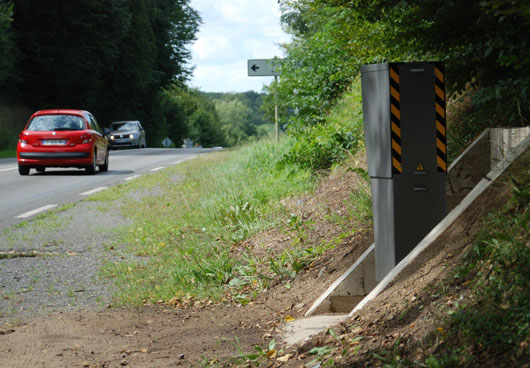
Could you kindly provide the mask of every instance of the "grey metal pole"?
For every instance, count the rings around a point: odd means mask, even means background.
[[[279,140],[279,131],[278,112],[278,91],[277,93],[278,78],[279,77],[275,76],[275,123],[276,141],[278,144]]]

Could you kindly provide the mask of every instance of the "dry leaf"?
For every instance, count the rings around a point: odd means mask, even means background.
[[[284,363],[288,361],[291,358],[292,354],[287,354],[277,359],[277,361],[284,362]]]
[[[266,332],[262,337],[262,339],[272,339],[273,337],[270,333]]]
[[[287,315],[284,318],[284,320],[287,322],[291,322],[295,321],[295,318],[291,317],[293,316]]]

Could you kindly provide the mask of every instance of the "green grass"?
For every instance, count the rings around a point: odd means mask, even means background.
[[[0,158],[15,158],[16,156],[16,149],[12,149],[8,150],[0,150]]]
[[[310,172],[293,166],[278,167],[277,163],[294,143],[286,137],[278,145],[269,139],[234,150],[209,154],[156,173],[151,174],[92,196],[89,200],[102,201],[117,197],[122,206],[122,213],[133,221],[133,226],[121,232],[119,251],[133,261],[109,262],[104,266],[104,274],[115,278],[120,290],[117,300],[117,304],[140,304],[147,301],[155,302],[161,300],[166,302],[185,303],[193,299],[220,301],[229,289],[243,301],[248,297],[239,291],[250,285],[258,287],[265,281],[256,271],[251,256],[244,265],[230,253],[232,246],[261,230],[276,226],[288,215],[280,200],[312,189],[315,182]],[[152,195],[143,196],[138,201],[134,195],[136,190],[144,192],[154,188]]]

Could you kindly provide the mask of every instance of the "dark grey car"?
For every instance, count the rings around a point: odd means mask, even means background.
[[[145,131],[139,121],[117,121],[110,124],[110,133],[108,136],[109,145],[111,149],[122,148],[146,148],[146,138]]]

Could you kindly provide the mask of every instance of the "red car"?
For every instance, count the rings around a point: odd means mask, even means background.
[[[106,136],[107,130],[103,131],[92,114],[88,111],[68,109],[40,110],[31,116],[25,128],[20,134],[17,149],[19,175],[28,175],[32,167],[39,172],[44,172],[46,167],[71,167],[84,168],[88,174],[95,174],[97,168],[102,172],[107,171],[109,158],[108,142]]]

